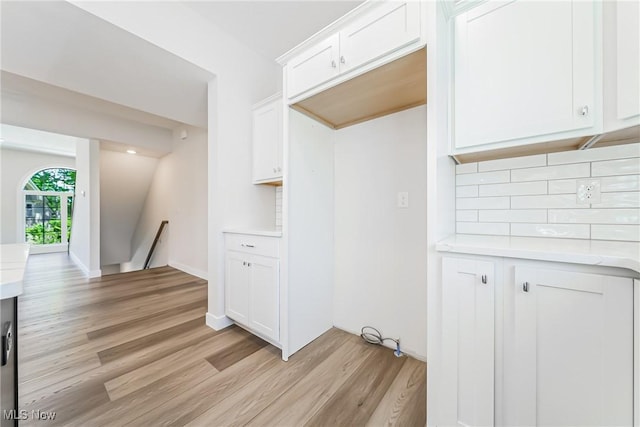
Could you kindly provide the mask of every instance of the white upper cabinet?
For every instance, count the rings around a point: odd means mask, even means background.
[[[340,72],[347,71],[376,59],[404,46],[420,40],[420,4],[416,2],[390,2],[358,19],[344,28],[339,34],[340,40]]]
[[[640,3],[636,1],[606,1],[604,5],[604,31],[605,85],[604,90],[605,112],[605,131],[616,130],[640,124]]]
[[[413,48],[417,48],[421,41],[421,26],[422,18],[419,1],[384,1],[367,4],[365,8],[354,12],[331,26],[332,30],[324,30],[327,34],[325,38],[317,42],[308,41],[301,46],[309,45],[291,58],[279,59],[286,62],[286,87],[288,99],[301,99],[316,92],[336,85],[362,72],[367,71],[406,54]]]
[[[454,25],[454,88],[453,153],[473,147],[481,150],[506,147],[593,134],[601,131],[602,121],[601,99],[598,95],[602,77],[599,72],[598,7],[593,1],[520,1],[506,2],[490,1],[456,17]]]
[[[278,95],[266,100],[254,107],[253,112],[253,184],[276,182],[282,180],[282,162],[283,156],[282,149],[283,145],[282,118],[282,111],[283,107],[281,95]]]
[[[335,34],[310,48],[293,59],[289,62],[287,72],[287,92],[289,97],[299,94],[315,87],[333,78],[339,74],[339,34]]]

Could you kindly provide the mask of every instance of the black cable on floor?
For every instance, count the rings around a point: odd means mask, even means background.
[[[377,329],[370,326],[364,326],[361,330],[360,336],[367,342],[371,344],[378,345],[383,345],[384,341],[392,341],[396,343],[396,349],[393,353],[398,357],[404,355],[400,349],[400,339],[388,338],[384,338],[381,334]]]

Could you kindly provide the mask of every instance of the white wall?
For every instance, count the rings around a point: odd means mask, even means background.
[[[100,154],[99,141],[95,140],[78,141],[76,157],[77,170],[76,179],[76,197],[74,203],[73,228],[69,248],[71,257],[78,266],[90,277],[97,277],[101,275],[100,266]]]
[[[0,244],[14,243],[24,241],[23,231],[19,225],[23,222],[18,218],[22,211],[20,207],[24,201],[19,197],[26,181],[36,172],[42,169],[54,167],[76,168],[76,158],[11,149],[3,147],[0,151]]]
[[[158,159],[139,155],[132,155],[127,153],[104,150],[100,152],[100,257],[100,266],[123,263],[131,259],[131,241],[148,193],[158,161]]]
[[[376,327],[386,337],[400,338],[403,350],[422,358],[426,358],[426,291],[427,268],[426,219],[427,215],[426,182],[427,145],[426,140],[426,107],[422,106],[346,128],[335,132],[335,265],[334,322],[337,327],[356,333],[365,325]],[[409,208],[398,208],[397,202],[397,192],[409,192]]]
[[[187,127],[188,136],[187,140],[180,140],[178,131],[174,133],[173,148],[172,153],[163,157],[159,161],[131,242],[131,261],[122,266],[124,271],[141,269],[161,221],[168,220],[169,224],[165,229],[151,261],[151,266],[170,265],[203,278],[207,278],[208,247],[207,234],[207,131],[198,128]]]

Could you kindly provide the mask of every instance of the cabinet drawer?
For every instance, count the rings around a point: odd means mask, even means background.
[[[280,248],[280,238],[276,237],[259,236],[247,234],[226,233],[225,236],[225,244],[226,250],[236,251],[276,258],[279,258]]]

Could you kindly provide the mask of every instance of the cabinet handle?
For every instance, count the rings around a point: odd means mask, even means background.
[[[248,244],[242,243],[241,246],[243,247],[252,248],[256,247],[252,244]]]
[[[487,275],[482,275],[481,277],[481,281],[483,284],[487,284]]]
[[[525,292],[529,292],[529,282],[524,282],[523,285],[523,291]]]
[[[589,112],[589,108],[588,105],[586,105],[582,107],[580,111],[580,115],[585,116],[587,116]]]
[[[246,266],[246,262],[243,261],[243,266]]]
[[[281,167],[278,167],[277,170],[279,173],[281,171]]]
[[[332,59],[331,64],[332,68],[336,68],[337,65],[334,59],[333,61]]]
[[[277,170],[276,168],[273,168],[273,171],[274,173],[278,171]]]
[[[249,263],[248,261],[247,266],[249,266],[250,268],[251,264],[250,261]]]
[[[345,62],[345,57],[343,56],[340,57],[340,62],[343,64],[345,64],[346,60]]]

